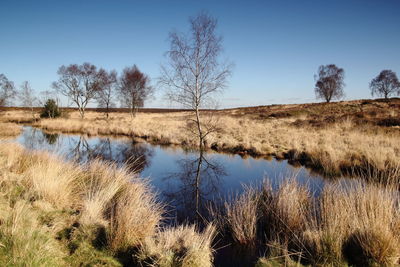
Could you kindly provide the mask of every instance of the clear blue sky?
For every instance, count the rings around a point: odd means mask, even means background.
[[[154,80],[159,74],[159,67],[169,46],[167,39],[169,31],[173,29],[185,31],[188,25],[188,17],[205,10],[218,19],[218,32],[224,36],[224,56],[234,62],[235,66],[229,87],[220,98],[221,107],[243,106],[269,104],[315,102],[314,87],[314,77],[319,65],[333,63],[345,69],[346,99],[371,98],[367,83],[383,69],[391,69],[400,75],[400,0],[382,0],[337,1],[329,0],[257,1],[172,1],[168,0],[126,1],[70,1],[34,1],[0,0],[0,72],[19,85],[26,79],[37,92],[50,89],[51,82],[57,79],[56,72],[59,66],[65,64],[89,62],[101,67],[121,71],[124,67],[136,64]],[[162,92],[157,92],[155,99],[145,104],[149,107],[164,107],[170,105],[162,99]]]

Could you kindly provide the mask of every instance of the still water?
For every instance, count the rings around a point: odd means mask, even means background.
[[[247,158],[243,158],[238,155],[232,155],[210,152],[201,154],[197,151],[189,151],[177,147],[153,145],[128,139],[104,137],[89,137],[81,135],[49,134],[38,129],[26,126],[16,141],[29,149],[38,150],[46,150],[61,155],[67,159],[83,163],[97,158],[123,165],[136,172],[144,179],[148,179],[161,200],[168,205],[168,216],[179,222],[196,220],[196,216],[206,212],[206,206],[212,202],[217,204],[230,197],[241,192],[246,185],[261,186],[264,179],[268,179],[274,187],[289,177],[294,177],[302,184],[307,184],[316,195],[321,191],[324,184],[324,178],[303,167],[294,167],[284,160]]]

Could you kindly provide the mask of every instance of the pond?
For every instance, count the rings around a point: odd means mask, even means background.
[[[303,167],[294,167],[284,160],[253,158],[243,158],[238,155],[223,154],[212,152],[202,153],[173,146],[160,146],[125,138],[97,137],[89,137],[82,135],[50,134],[36,128],[25,126],[21,135],[17,137],[16,141],[28,149],[39,150],[46,150],[61,155],[67,159],[83,163],[96,158],[126,166],[131,170],[137,172],[142,178],[147,179],[157,192],[159,199],[168,205],[168,218],[174,222],[191,222],[197,220],[199,215],[206,213],[206,207],[211,203],[218,204],[235,194],[239,194],[245,185],[261,186],[264,179],[269,179],[274,188],[287,178],[292,177],[302,184],[306,184],[316,195],[323,188],[325,181],[323,177],[314,173]]]

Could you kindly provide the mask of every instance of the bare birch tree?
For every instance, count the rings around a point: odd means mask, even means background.
[[[116,71],[107,72],[103,70],[99,70],[99,74],[101,77],[101,81],[102,81],[100,90],[98,90],[96,97],[97,102],[99,107],[107,109],[106,110],[106,114],[107,120],[109,117],[109,110],[110,108],[115,106],[114,99],[117,82],[117,75]]]
[[[165,87],[167,91],[167,97],[171,100],[180,104],[192,110],[195,117],[194,122],[196,126],[196,133],[199,143],[199,148],[203,150],[206,136],[215,129],[206,124],[202,119],[200,109],[204,107],[212,98],[215,93],[219,92],[226,87],[227,79],[231,72],[231,65],[220,63],[220,55],[222,51],[222,37],[216,34],[217,20],[209,15],[201,12],[200,14],[189,19],[190,25],[190,31],[186,34],[182,34],[175,31],[171,32],[169,36],[171,47],[167,52],[168,64],[161,67],[161,76],[159,79],[160,86]]]
[[[38,100],[35,95],[34,91],[31,87],[28,81],[24,81],[20,87],[20,91],[18,93],[18,98],[20,99],[21,103],[24,107],[26,107],[30,108],[31,113],[33,120],[34,118],[34,105],[35,107],[38,103]]]
[[[15,89],[14,84],[13,82],[8,80],[8,79],[4,74],[0,74],[0,107],[9,105],[10,104],[12,99],[16,96],[17,93]]]
[[[84,118],[85,110],[88,103],[95,97],[97,92],[100,90],[102,81],[96,66],[88,63],[81,64],[83,65],[72,64],[68,66],[61,66],[58,71],[59,79],[53,83],[53,88],[62,94],[70,98],[77,106],[82,119]]]

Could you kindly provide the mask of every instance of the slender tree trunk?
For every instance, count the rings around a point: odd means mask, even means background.
[[[84,117],[84,111],[85,113],[84,107],[80,106],[78,106],[78,109],[82,120]]]
[[[196,120],[197,127],[199,136],[199,148],[201,152],[204,148],[203,135],[201,124],[200,117],[200,112],[198,106],[197,106],[195,110]]]
[[[131,115],[131,117],[134,118],[135,116],[135,109],[133,105],[130,109],[131,113],[130,111]]]
[[[33,121],[35,121],[34,110],[33,106],[31,106],[31,113]]]

